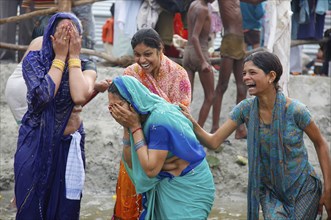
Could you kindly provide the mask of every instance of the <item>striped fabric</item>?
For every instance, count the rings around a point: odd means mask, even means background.
[[[264,219],[315,219],[317,214],[319,201],[321,196],[322,189],[322,185],[320,180],[312,176],[309,176],[301,189],[301,190],[294,203],[294,212],[295,218],[291,216],[290,210],[288,210],[286,205],[284,205],[284,202],[279,200],[271,190],[266,187],[262,187],[260,197],[261,206],[263,211],[263,215]]]

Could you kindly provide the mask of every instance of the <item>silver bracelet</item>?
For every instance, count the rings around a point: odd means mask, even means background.
[[[130,140],[126,139],[123,138],[122,141],[123,146],[126,147],[130,147],[131,145],[131,144]]]
[[[143,139],[139,141],[135,144],[134,145],[135,151],[136,151],[147,144],[145,143],[144,139]]]

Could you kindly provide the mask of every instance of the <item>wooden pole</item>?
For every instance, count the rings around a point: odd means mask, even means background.
[[[101,1],[106,1],[104,0],[76,0],[78,1],[74,1],[72,2],[73,6],[77,6],[81,5],[88,4]]]
[[[28,19],[35,16],[45,15],[54,13],[58,11],[58,6],[54,7],[51,7],[53,8],[39,10],[27,13],[17,16],[13,16],[5,18],[0,19],[0,25],[3,24],[8,23],[19,22],[23,20]],[[74,1],[72,4],[72,6],[77,6],[81,5],[88,4],[101,1],[106,1],[104,0],[82,0],[78,1]],[[68,0],[67,0],[65,1],[70,1]],[[64,8],[65,10],[65,5]],[[63,1],[65,0],[61,0]]]
[[[0,20],[0,25],[3,24],[8,23],[19,22],[23,20],[24,20],[37,16],[46,15],[51,14],[57,12],[58,7],[52,7],[52,8],[41,10],[39,10],[24,14],[17,16],[13,16],[1,19]]]
[[[87,55],[99,57],[105,60],[111,65],[117,65],[126,67],[127,66],[133,63],[133,59],[126,57],[114,58],[103,52],[101,52],[89,49],[83,48],[81,50],[82,55],[83,54],[87,54]],[[15,50],[26,51],[28,47],[29,46],[23,45],[12,44],[8,43],[0,42],[0,48],[11,50]]]
[[[70,0],[58,0],[58,8],[59,10],[57,11],[62,12],[71,12],[72,1]]]
[[[316,44],[325,43],[330,39],[328,38],[322,38],[324,39],[316,40],[292,40],[291,43],[291,47],[302,45],[309,44]]]
[[[81,51],[84,54],[86,54],[99,57],[105,60],[111,64],[117,65],[121,65],[122,67],[122,63],[123,63],[121,59],[115,59],[107,54],[103,52],[100,52],[93,50],[82,48]],[[19,50],[23,51],[27,50],[28,46],[23,45],[19,45],[2,42],[0,42],[0,48],[2,48],[12,50]],[[326,42],[329,38],[325,38],[323,39],[318,41],[314,40],[292,40],[291,47],[299,45],[308,44],[317,44],[322,42]],[[214,57],[210,58],[210,61],[212,65],[221,63],[220,62],[221,57]],[[182,65],[182,58],[171,58],[172,60],[181,65]],[[257,49],[260,50],[264,48],[262,48]],[[127,62],[130,63],[130,61]]]

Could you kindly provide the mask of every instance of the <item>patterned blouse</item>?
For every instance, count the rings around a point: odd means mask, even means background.
[[[289,198],[293,203],[308,175],[318,178],[313,168],[308,161],[308,157],[307,150],[304,143],[303,136],[303,131],[307,125],[308,126],[311,121],[311,115],[307,107],[302,103],[297,100],[292,100],[286,111],[285,121],[285,127],[283,135],[283,145],[285,154],[284,159],[285,176],[288,178],[284,180],[288,186],[286,193],[291,194]],[[278,137],[273,137],[271,132],[270,125],[264,124],[260,122],[259,130],[260,146],[260,154],[261,168],[260,170],[261,184],[272,190],[276,190],[272,183],[272,178],[278,178],[272,175],[273,172],[270,167],[270,158],[274,155],[270,151],[271,138],[280,138]],[[244,100],[234,107],[230,114],[230,118],[238,124],[246,123],[248,125],[251,107],[252,107],[254,98],[250,98]]]

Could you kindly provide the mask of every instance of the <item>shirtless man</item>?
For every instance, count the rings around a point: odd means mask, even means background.
[[[202,128],[207,118],[214,99],[214,78],[211,66],[209,59],[208,46],[208,40],[210,32],[211,26],[211,18],[210,13],[208,7],[208,3],[211,3],[215,0],[196,0],[191,3],[187,14],[188,30],[188,40],[187,45],[185,48],[183,59],[183,66],[188,73],[189,78],[191,83],[192,93],[193,98],[193,91],[195,72],[198,71],[200,80],[202,84],[205,96],[204,101],[200,110],[198,122]]]
[[[237,90],[236,104],[246,98],[246,87],[243,82],[242,77],[243,59],[245,55],[244,46],[244,39],[242,25],[242,17],[240,9],[240,2],[239,0],[218,0],[222,22],[223,22],[224,32],[220,50],[222,58],[220,64],[220,73],[219,78],[215,92],[215,99],[213,107],[213,119],[211,133],[215,132],[219,127],[219,121],[223,96],[227,89],[231,73],[233,71],[235,79]],[[246,138],[247,134],[246,128],[242,125],[236,129],[235,138],[238,139]],[[263,0],[242,0],[240,1],[254,4],[262,2]]]
[[[219,122],[222,102],[223,96],[227,89],[231,73],[233,71],[237,88],[237,92],[236,103],[238,103],[246,97],[246,88],[243,82],[242,77],[242,71],[243,59],[245,55],[244,46],[244,39],[242,27],[242,18],[240,8],[240,0],[233,0],[229,1],[225,0],[218,0],[222,22],[223,22],[224,31],[224,35],[222,39],[220,51],[222,57],[220,64],[219,77],[217,85],[215,92],[215,99],[213,107],[212,127],[211,132],[215,132],[219,127]],[[246,137],[246,131],[244,126],[242,126],[237,129],[235,136],[238,139]]]

